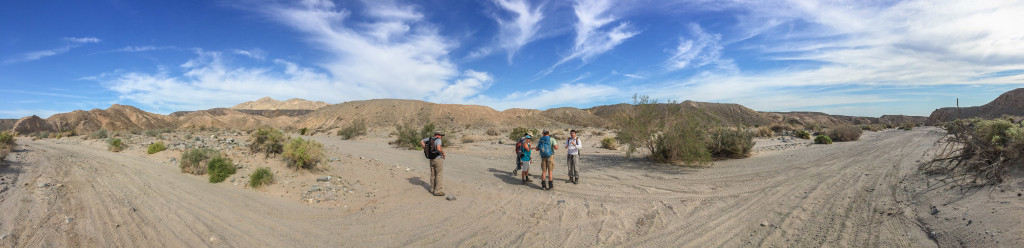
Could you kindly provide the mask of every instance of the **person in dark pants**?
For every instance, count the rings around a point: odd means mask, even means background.
[[[582,146],[582,142],[577,136],[576,130],[570,130],[570,137],[566,142],[567,154],[568,152],[567,159],[568,174],[569,180],[567,180],[567,184],[568,183],[578,184],[579,178],[578,166],[580,159],[580,149]]]
[[[428,157],[430,160],[430,171],[431,169],[430,181],[432,189],[431,192],[436,196],[444,196],[442,181],[443,171],[443,162],[446,157],[442,147],[442,139],[444,134],[440,132],[435,132],[433,137],[429,137],[421,140],[421,146],[425,149],[433,149],[433,158]]]

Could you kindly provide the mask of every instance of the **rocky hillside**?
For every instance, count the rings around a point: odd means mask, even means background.
[[[296,98],[283,101],[278,101],[269,97],[264,97],[255,101],[251,101],[239,104],[231,108],[237,110],[314,110],[330,105],[320,101],[310,101]]]
[[[253,111],[237,110],[225,108],[215,108],[215,109],[195,111],[185,111],[172,113],[169,117],[175,119],[174,126],[178,128],[189,129],[193,129],[213,127],[220,128],[249,130],[268,125],[280,128],[295,122],[299,117],[282,114],[269,117],[262,115],[263,111]]]
[[[115,104],[105,110],[97,109],[86,111],[78,110],[68,113],[56,114],[46,119],[52,129],[49,131],[64,130],[69,130],[73,129],[81,133],[94,131],[102,129],[107,130],[142,130],[166,128],[175,128],[174,119],[167,116],[147,112],[131,106]]]
[[[14,126],[18,119],[0,119],[0,131],[11,130]]]
[[[956,107],[946,107],[934,110],[925,123],[931,125],[956,119],[979,117],[989,119],[1000,117],[1004,115],[1017,116],[1024,116],[1024,88],[1019,88],[1004,93],[992,101],[982,106],[966,107],[960,107],[958,111]]]

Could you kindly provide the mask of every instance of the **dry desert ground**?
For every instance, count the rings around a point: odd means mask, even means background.
[[[421,152],[397,149],[387,144],[386,134],[349,141],[322,135],[309,137],[323,143],[329,159],[318,172],[288,170],[279,159],[250,154],[233,144],[225,147],[241,168],[229,181],[211,185],[206,177],[182,173],[176,165],[180,148],[147,156],[144,139],[129,140],[129,149],[120,153],[108,152],[103,141],[74,138],[35,140],[20,138],[15,152],[0,167],[0,247],[531,247],[935,247],[1024,247],[1024,183],[1018,170],[1012,182],[986,188],[962,188],[918,172],[919,163],[930,159],[943,130],[918,127],[912,131],[892,130],[865,133],[860,141],[815,146],[804,140],[759,139],[754,157],[720,161],[706,168],[653,164],[642,159],[624,157],[624,152],[595,148],[598,137],[582,136],[591,148],[584,151],[580,185],[566,183],[565,159],[557,159],[554,190],[540,191],[539,180],[526,187],[509,174],[513,164],[510,144],[482,141],[449,148],[444,173],[446,192],[456,197],[453,201],[427,193],[428,165]],[[274,169],[277,183],[262,189],[247,188],[245,175],[262,165]],[[246,135],[230,136],[234,143],[245,143]],[[564,148],[555,154],[564,158]]]

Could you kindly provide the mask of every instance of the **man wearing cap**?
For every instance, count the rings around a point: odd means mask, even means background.
[[[438,131],[434,133],[434,137],[429,137],[421,140],[421,146],[427,149],[427,145],[433,146],[434,150],[441,154],[439,156],[429,160],[430,168],[431,172],[430,181],[432,188],[431,192],[436,196],[444,196],[442,184],[443,160],[446,158],[445,153],[442,148],[442,139],[444,135],[443,133]]]

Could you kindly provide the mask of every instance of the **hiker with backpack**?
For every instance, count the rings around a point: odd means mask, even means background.
[[[580,158],[580,149],[582,146],[582,142],[577,136],[576,130],[570,130],[570,136],[566,142],[567,156],[568,178],[567,183],[578,184],[579,178],[578,166]]]
[[[522,184],[525,185],[531,181],[529,178],[529,168],[532,163],[531,159],[532,141],[531,142],[532,136],[528,134],[523,137],[521,144],[517,144],[517,148],[520,154],[518,160],[520,160],[521,173],[522,179]]]
[[[442,148],[442,139],[444,135],[442,132],[435,132],[433,136],[421,140],[421,145],[424,151],[424,154],[429,161],[431,174],[430,177],[431,193],[436,196],[444,196],[442,184],[443,160],[446,158],[445,153]]]
[[[523,155],[522,148],[524,142],[527,138],[527,137],[531,135],[529,132],[525,132],[523,136],[519,139],[515,145],[515,149],[516,157],[515,161],[516,163],[516,168],[512,171],[511,175],[513,176],[517,176],[519,171],[521,170],[523,162],[522,159]],[[528,182],[532,182],[533,181],[528,179],[527,183]]]
[[[542,168],[541,179],[542,177],[542,189],[547,190],[553,189],[553,182],[552,171],[554,166],[554,162],[552,156],[557,147],[552,141],[548,130],[542,132],[543,136],[539,140],[537,148],[536,148],[540,153],[542,160],[541,164]]]

